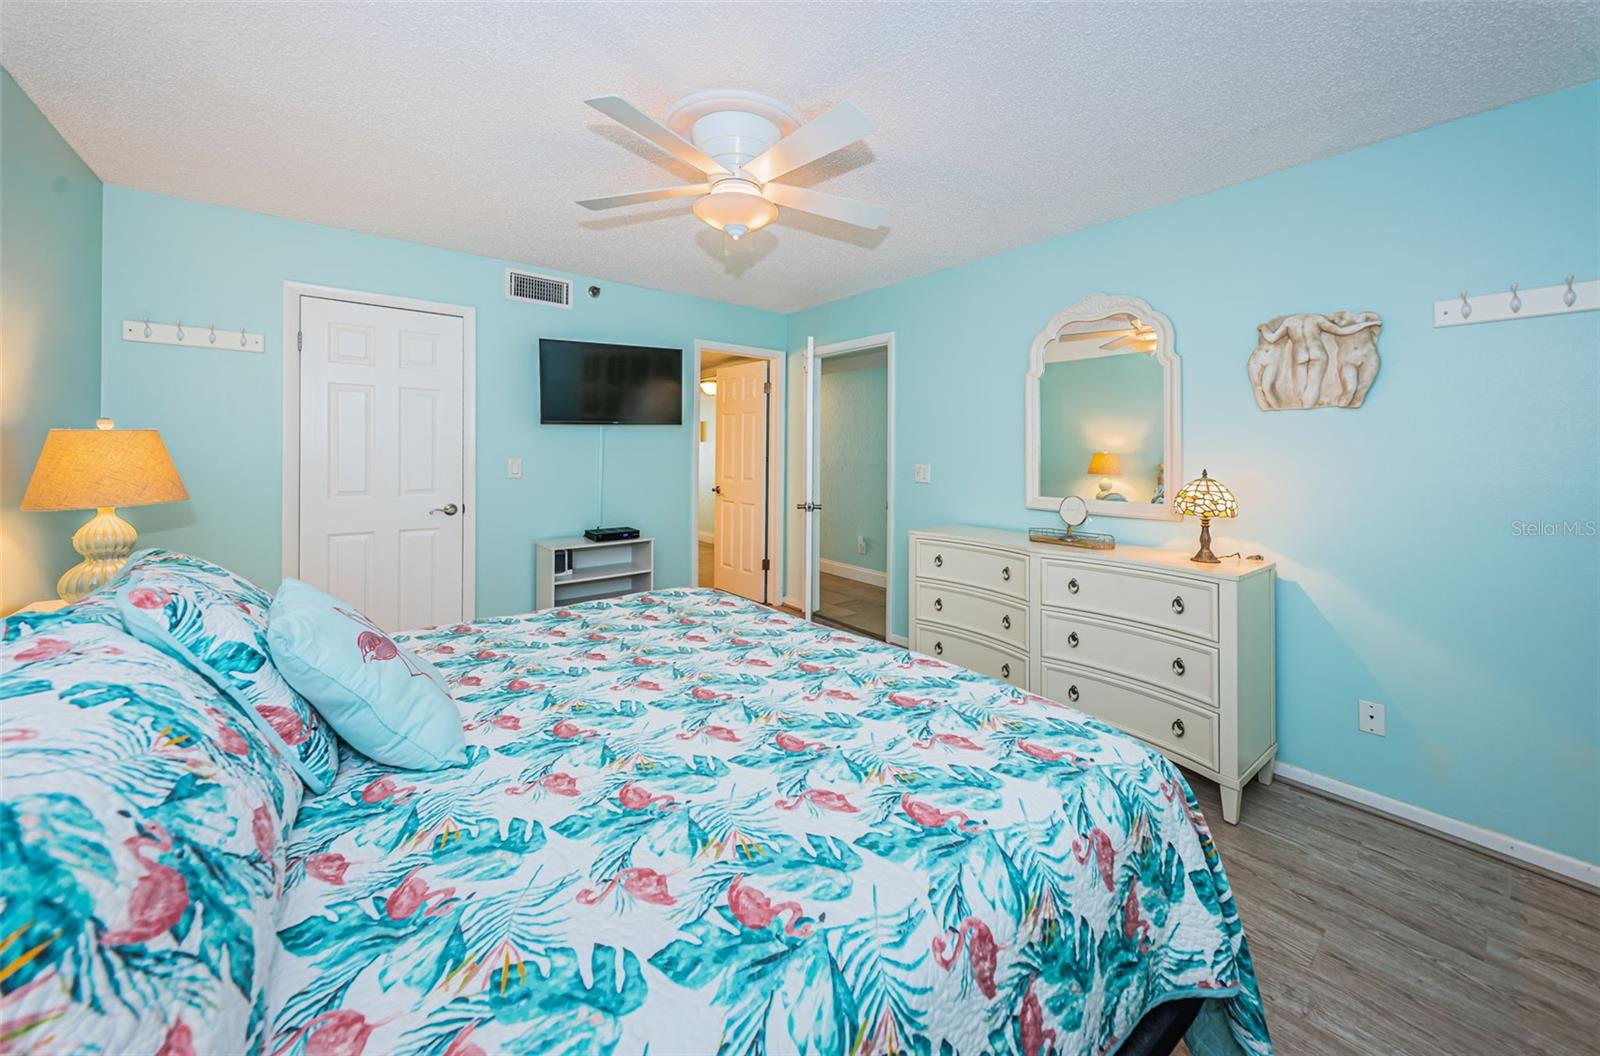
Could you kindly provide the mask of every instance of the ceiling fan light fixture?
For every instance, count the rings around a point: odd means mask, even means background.
[[[769,224],[778,214],[777,207],[760,194],[760,187],[752,181],[737,176],[717,181],[709,193],[699,198],[692,207],[696,216],[710,226],[724,232],[736,240]]]

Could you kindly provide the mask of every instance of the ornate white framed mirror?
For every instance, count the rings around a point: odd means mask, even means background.
[[[1095,293],[1054,315],[1033,341],[1025,395],[1026,506],[1032,509],[1057,510],[1068,495],[1082,497],[1090,515],[1176,520],[1171,498],[1184,482],[1181,463],[1180,369],[1170,320],[1139,298]]]

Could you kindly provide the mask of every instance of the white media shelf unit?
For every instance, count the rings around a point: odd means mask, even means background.
[[[599,542],[579,536],[540,540],[536,542],[535,569],[535,610],[620,596],[653,589],[653,539],[647,538]],[[567,572],[557,575],[556,570],[558,552],[568,554]]]

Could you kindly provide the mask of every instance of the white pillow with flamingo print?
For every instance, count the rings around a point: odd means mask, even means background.
[[[274,597],[268,616],[267,641],[273,663],[291,686],[300,693],[350,746],[378,763],[405,769],[430,771],[467,763],[461,715],[436,668],[398,644],[353,607],[295,579],[285,579]]]

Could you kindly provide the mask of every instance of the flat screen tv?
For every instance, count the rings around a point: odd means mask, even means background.
[[[541,423],[548,424],[609,424],[680,425],[682,421],[682,350],[549,339],[540,339],[540,385]]]

